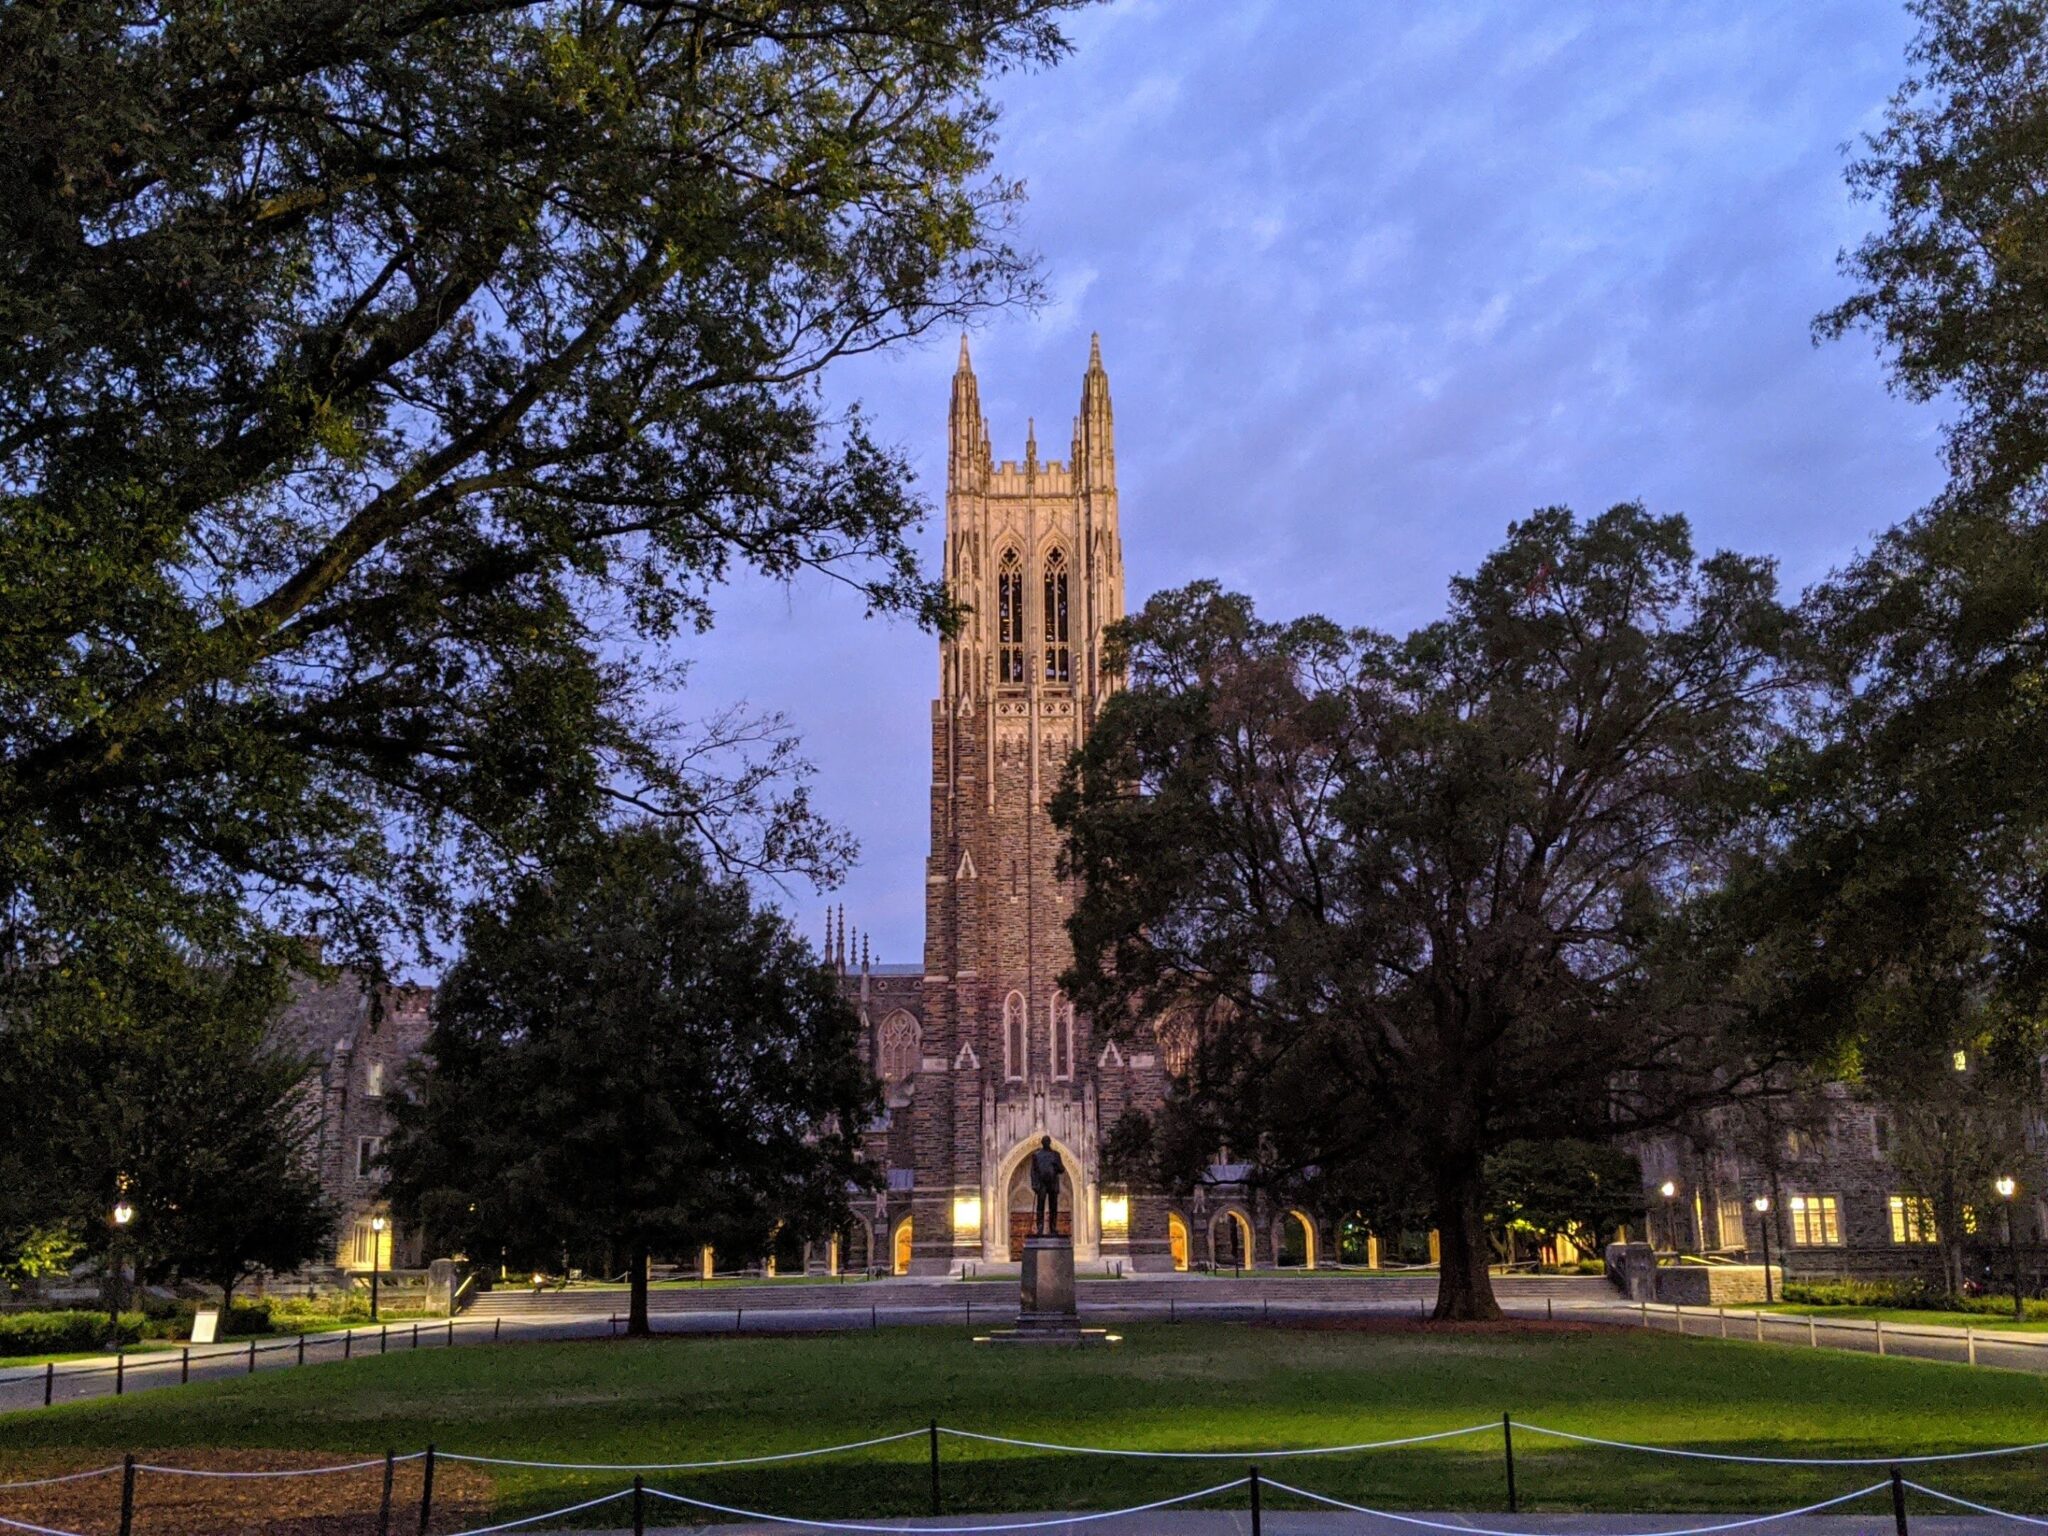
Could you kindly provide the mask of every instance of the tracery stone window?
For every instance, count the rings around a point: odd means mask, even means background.
[[[1004,1002],[1003,1041],[1005,1078],[1010,1079],[1022,1079],[1025,1075],[1028,1042],[1027,1019],[1025,1002],[1021,992],[1012,991]]]
[[[1065,683],[1070,680],[1071,670],[1069,636],[1068,571],[1064,552],[1056,547],[1046,558],[1043,587],[1045,659],[1045,680],[1050,683]]]
[[[894,1083],[908,1078],[917,1072],[921,1053],[921,1029],[915,1017],[906,1011],[899,1010],[884,1021],[880,1036],[880,1074],[884,1081]]]
[[[1004,684],[1022,684],[1026,681],[1025,604],[1022,566],[1016,551],[1011,548],[1003,553],[998,578],[998,682]]]
[[[1062,993],[1055,991],[1049,1006],[1051,1068],[1054,1079],[1071,1079],[1074,1074],[1075,1048],[1075,1019],[1073,1005]]]

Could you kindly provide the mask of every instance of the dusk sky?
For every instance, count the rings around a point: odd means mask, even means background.
[[[1042,256],[1051,304],[993,322],[970,338],[997,458],[1021,458],[1028,415],[1047,457],[1064,457],[1092,329],[1100,332],[1114,399],[1129,607],[1160,588],[1210,576],[1251,595],[1269,616],[1319,611],[1343,622],[1402,631],[1441,613],[1446,581],[1498,543],[1509,520],[1554,503],[1588,514],[1624,499],[1690,515],[1702,545],[1775,555],[1788,586],[1803,586],[1930,498],[1939,484],[1938,411],[1891,398],[1868,339],[1814,346],[1810,320],[1846,291],[1834,262],[1873,217],[1844,188],[1845,145],[1873,126],[1902,75],[1911,20],[1888,0],[1632,5],[1127,0],[1072,18],[1073,55],[1054,72],[1003,82],[1002,170],[1029,183],[1020,240]],[[781,898],[814,939],[829,898],[895,963],[921,959],[935,638],[904,621],[866,621],[851,594],[815,579],[730,591],[691,680],[689,705],[700,713],[739,699],[788,714],[818,767],[817,804],[862,841],[861,865],[830,898],[799,888]],[[956,336],[837,372],[828,392],[864,401],[879,432],[911,452],[934,510],[920,546],[938,561],[948,388]]]

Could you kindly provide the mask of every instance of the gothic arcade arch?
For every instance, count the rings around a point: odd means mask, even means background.
[[[1212,1268],[1239,1266],[1247,1271],[1255,1268],[1254,1230],[1248,1215],[1240,1205],[1232,1204],[1219,1209],[1209,1221],[1208,1239]],[[1235,1239],[1234,1253],[1232,1242],[1233,1235]]]
[[[1031,1153],[1038,1149],[1043,1131],[1026,1136],[999,1163],[990,1187],[993,1199],[984,1202],[984,1253],[991,1257],[1018,1258],[1022,1255],[1010,1251],[1009,1207],[1018,1181],[1024,1177],[1025,1165]],[[1097,1246],[1096,1213],[1089,1208],[1090,1189],[1084,1178],[1082,1161],[1060,1138],[1052,1137],[1053,1147],[1060,1157],[1065,1180],[1060,1203],[1061,1214],[1071,1213],[1071,1231],[1077,1258],[1093,1258]]]

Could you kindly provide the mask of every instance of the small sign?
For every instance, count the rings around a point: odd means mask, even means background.
[[[216,1341],[220,1313],[218,1308],[201,1308],[194,1312],[190,1341],[193,1344],[209,1344]]]

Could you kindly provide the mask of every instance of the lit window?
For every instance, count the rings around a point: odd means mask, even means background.
[[[1121,1237],[1128,1234],[1129,1204],[1127,1194],[1106,1194],[1100,1196],[1100,1213],[1102,1234],[1106,1237]]]
[[[1959,1049],[1953,1052],[1952,1059],[1953,1070],[1959,1073],[1966,1072],[1968,1068],[1968,1055],[1967,1051]]]
[[[1791,1241],[1798,1246],[1841,1245],[1837,1196],[1831,1195],[1802,1195],[1794,1194],[1787,1202],[1790,1215]]]
[[[384,1092],[385,1064],[381,1062],[372,1062],[367,1065],[365,1088],[366,1096],[381,1097]]]
[[[1931,1202],[1921,1197],[1893,1195],[1888,1199],[1892,1243],[1901,1244],[1921,1244],[1936,1242],[1936,1230]]]
[[[1064,552],[1055,548],[1047,557],[1043,585],[1045,661],[1045,681],[1052,683],[1064,683],[1070,680],[1068,577]]]
[[[999,652],[998,682],[1004,684],[1021,684],[1026,681],[1025,616],[1023,575],[1018,556],[1014,550],[1005,550],[999,570],[997,612]]]

